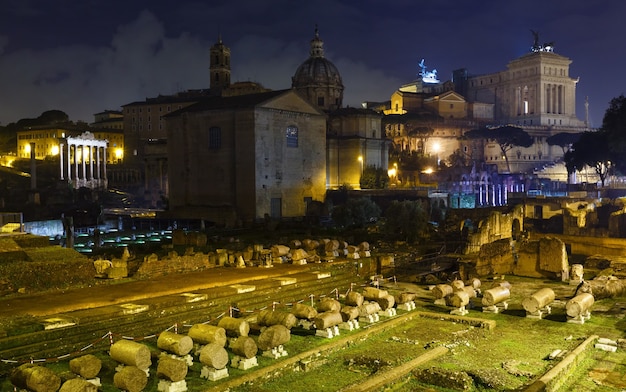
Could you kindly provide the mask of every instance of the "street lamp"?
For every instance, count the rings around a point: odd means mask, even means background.
[[[437,162],[437,169],[439,166],[440,162],[439,157],[439,153],[441,149],[441,147],[440,143],[436,142],[434,142],[432,148],[433,151],[436,156]]]

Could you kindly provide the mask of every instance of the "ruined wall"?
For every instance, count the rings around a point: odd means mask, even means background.
[[[584,255],[589,256],[597,254],[619,256],[626,256],[626,239],[622,238],[593,237],[587,236],[577,236],[555,235],[550,235],[559,238],[566,244],[569,249],[570,254]]]
[[[513,256],[509,239],[504,239],[485,244],[481,246],[475,267],[475,271],[478,276],[497,275],[507,274],[511,273],[513,265]]]
[[[179,255],[173,250],[166,258],[159,259],[157,255],[153,254],[146,256],[134,276],[139,279],[153,278],[159,276],[204,270],[205,269],[215,267],[215,263],[211,263],[209,254],[198,253],[194,254]]]
[[[624,238],[626,237],[626,211],[617,211],[612,213],[609,219],[608,233],[609,237]]]
[[[516,259],[512,269],[513,275],[540,278],[558,279],[564,281],[569,279],[569,261],[565,244],[562,240],[552,237],[545,237],[535,241],[529,241],[520,243],[519,249],[516,249]]]
[[[512,239],[514,222],[517,221],[517,227],[523,227],[524,210],[522,205],[515,207],[511,212],[507,213],[496,211],[491,212],[487,218],[480,221],[474,232],[468,233],[467,240],[467,245],[465,251],[466,254],[478,252],[483,245],[503,239]]]
[[[565,280],[569,280],[569,263],[565,243],[557,238],[546,237],[533,241],[513,242],[508,239],[499,240],[481,246],[475,266],[475,274],[480,276],[512,274],[519,276]]]

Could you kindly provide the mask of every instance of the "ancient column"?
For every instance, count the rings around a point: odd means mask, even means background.
[[[85,149],[85,145],[83,142],[81,145],[81,160],[82,174],[81,179],[83,180],[82,185],[84,186],[87,179],[86,170],[86,163],[85,159],[86,159]]]
[[[60,180],[64,180],[64,175],[63,170],[64,172],[63,163],[63,156],[64,152],[63,150],[64,144],[60,142],[59,147],[60,173]]]
[[[75,142],[74,145],[74,170],[75,168],[74,188],[78,189],[79,174],[78,159],[78,146]]]
[[[89,163],[89,168],[90,176],[89,180],[93,181],[94,177],[94,161],[93,152],[94,146],[90,144],[88,146],[89,155],[88,153]]]
[[[72,168],[71,159],[71,144],[68,140],[67,147],[67,180],[70,181],[71,181],[71,166]]]

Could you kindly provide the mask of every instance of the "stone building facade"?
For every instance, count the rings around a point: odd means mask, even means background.
[[[324,200],[326,171],[326,115],[292,89],[239,96],[210,98],[167,116],[168,142],[167,146],[170,174],[169,213],[176,217],[203,219],[227,226],[243,225],[267,218],[275,219],[305,216],[308,202]]]
[[[381,168],[387,171],[389,166],[389,149],[390,143],[381,130],[381,114],[369,109],[345,108],[331,112],[329,120],[326,148],[327,160],[327,188],[332,189],[347,185],[353,188],[360,188],[360,178],[364,169],[370,167]]]
[[[570,76],[569,67],[572,62],[569,58],[555,53],[553,45],[540,45],[534,44],[529,53],[509,62],[506,70],[490,74],[472,76],[456,71],[456,75],[466,75],[466,79],[457,81],[457,86],[463,84],[462,90],[466,92],[465,98],[469,101],[492,104],[494,108],[494,116],[493,125],[503,125],[508,124],[520,127],[530,134],[534,141],[533,145],[527,148],[516,147],[507,156],[512,172],[526,172],[563,160],[563,149],[558,146],[551,146],[545,141],[549,137],[560,132],[577,133],[589,130],[587,122],[576,118],[576,86],[579,80]],[[501,172],[507,172],[506,160],[502,157],[498,145],[492,142],[485,143],[484,156],[485,162],[496,165]]]
[[[118,185],[130,191],[143,200],[147,207],[165,207],[162,203],[169,195],[169,173],[167,150],[167,133],[165,117],[171,113],[212,97],[232,96],[269,91],[259,84],[252,82],[241,82],[231,83],[231,55],[230,48],[224,44],[220,35],[217,42],[210,47],[209,88],[188,90],[169,95],[162,95],[122,105],[123,111],[124,131],[126,144],[124,153],[125,167],[113,173],[118,180]]]

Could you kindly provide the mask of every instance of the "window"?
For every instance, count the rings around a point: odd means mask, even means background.
[[[209,130],[209,149],[217,149],[221,148],[221,128],[217,127],[211,127]]]
[[[292,125],[287,127],[286,132],[286,146],[289,147],[298,147],[298,129],[296,126]]]
[[[320,106],[324,106],[324,97],[318,97],[318,101],[317,105]]]

